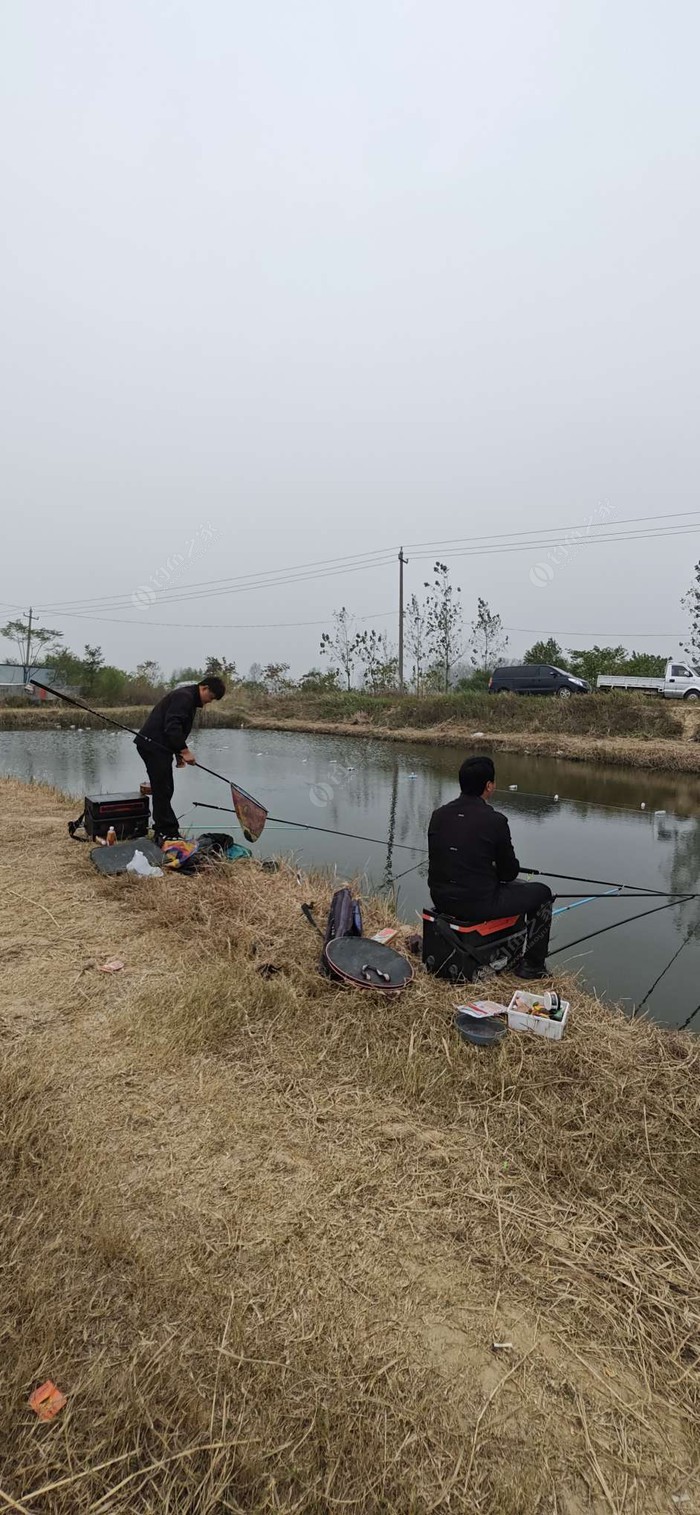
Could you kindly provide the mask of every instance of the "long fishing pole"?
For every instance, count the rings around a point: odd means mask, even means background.
[[[661,895],[668,892],[651,889],[646,886],[637,886],[629,884],[613,884],[612,881],[573,875],[563,875],[547,870],[523,866],[520,873],[524,874],[573,882],[578,882],[606,887],[618,887],[630,889],[638,893],[643,893],[653,895]]]
[[[91,715],[95,718],[103,721],[160,751],[165,752],[171,757],[176,755],[169,747],[106,715],[101,711],[96,711],[84,703],[32,678],[28,681],[38,688]],[[231,787],[232,781],[236,789],[249,800],[256,804],[260,803],[237,783],[198,762],[193,765]]]
[[[635,1007],[633,1013],[633,1019],[647,1002],[653,992],[684,949],[694,937],[696,933],[696,928],[692,927],[685,937],[681,944],[661,972],[653,982],[641,1001]]]
[[[520,870],[521,876],[534,876],[601,886],[606,890],[606,895],[590,895],[589,899],[607,897],[617,890],[629,890],[637,898],[652,897],[667,898],[674,894],[678,896],[682,894],[684,898],[700,898],[700,894],[693,894],[686,891],[663,891],[646,886],[642,886],[596,879],[573,875],[563,875],[546,870],[527,867],[523,865]],[[558,898],[566,898],[566,895],[559,895]]]
[[[688,1028],[695,1017],[700,1011],[700,1003],[684,1022],[677,1028],[682,1031]]]
[[[680,898],[674,899],[652,909],[624,919],[624,920],[611,923],[581,938],[550,949],[549,955],[569,950],[608,931],[647,917],[659,912],[687,902],[695,896],[687,895]]]
[[[387,845],[386,839],[380,839],[318,826],[316,825],[269,816],[268,820],[280,825],[321,832],[325,834],[363,841],[382,846]],[[193,801],[193,806],[200,808],[214,809],[226,813],[235,813],[232,808],[203,802]],[[425,848],[394,842],[394,847],[415,852],[419,851],[423,852]]]
[[[622,886],[614,886],[603,895],[592,895],[582,898],[575,899],[573,903],[554,908],[552,912],[553,917],[557,917],[562,914],[586,904],[590,903],[594,899],[619,896]]]

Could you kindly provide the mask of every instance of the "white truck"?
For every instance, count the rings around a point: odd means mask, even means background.
[[[668,698],[680,698],[688,700],[700,700],[700,674],[688,664],[674,659],[668,659],[664,676],[660,678],[653,678],[598,675],[596,688],[606,692],[613,689],[658,693]]]

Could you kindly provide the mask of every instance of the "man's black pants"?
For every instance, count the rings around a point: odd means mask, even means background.
[[[137,741],[136,746],[140,756],[145,764],[152,791],[152,805],[153,827],[157,838],[175,838],[179,836],[179,823],[171,804],[174,791],[173,757],[166,752]]]
[[[518,914],[525,917],[527,926],[525,958],[533,967],[542,968],[545,963],[552,923],[553,894],[545,884],[516,881],[512,883],[499,885],[496,891],[478,904],[474,901],[441,895],[433,901],[436,909],[466,923],[478,923]]]

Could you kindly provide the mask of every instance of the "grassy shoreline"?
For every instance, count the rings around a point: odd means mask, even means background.
[[[396,1003],[338,988],[317,974],[318,941],[299,915],[304,899],[326,908],[328,884],[284,866],[272,876],[251,860],[190,880],[102,880],[65,832],[72,805],[52,790],[3,780],[0,795],[6,887],[0,894],[0,947],[4,968],[0,1078],[0,1339],[0,1489],[11,1507],[58,1515],[108,1508],[111,1515],[158,1509],[212,1515],[227,1509],[260,1515],[355,1508],[369,1515],[551,1515],[587,1515],[693,1508],[700,1402],[697,1370],[700,1040],[624,1018],[565,980],[575,1008],[570,1033],[559,1046],[512,1035],[487,1055],[463,1046],[450,1025],[456,991],[422,975]],[[50,1376],[69,1399],[57,1422],[43,1427],[27,1408],[28,1394]],[[392,920],[387,902],[366,901],[368,932]],[[94,965],[122,957],[124,971],[103,976]]]
[[[516,697],[438,696],[419,700],[409,697],[366,697],[354,692],[345,695],[227,698],[220,707],[209,707],[200,718],[203,727],[264,729],[362,737],[385,740],[559,757],[569,760],[700,775],[700,712],[666,702],[620,695],[569,700],[520,700]],[[0,707],[0,730],[106,729],[102,714],[136,730],[149,712],[145,707],[109,708],[94,714],[54,705],[40,709]]]

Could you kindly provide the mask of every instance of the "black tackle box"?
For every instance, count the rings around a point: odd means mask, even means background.
[[[89,838],[106,838],[109,828],[113,826],[119,841],[147,835],[149,826],[150,812],[148,797],[137,792],[107,795],[103,794],[85,796],[84,809],[84,827]]]

